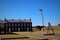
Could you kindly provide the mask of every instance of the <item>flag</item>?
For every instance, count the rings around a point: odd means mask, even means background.
[[[39,9],[39,13],[42,14],[43,13],[42,10],[43,9]]]

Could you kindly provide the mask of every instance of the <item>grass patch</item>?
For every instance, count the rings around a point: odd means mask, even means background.
[[[35,38],[31,38],[28,40],[38,40]]]

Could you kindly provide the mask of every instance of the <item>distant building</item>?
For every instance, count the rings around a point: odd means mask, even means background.
[[[27,20],[26,19],[22,20],[18,19],[20,20],[13,20],[15,19],[9,20],[8,21],[5,17],[5,20],[0,20],[0,33],[10,33],[15,32],[28,31],[32,31],[32,23],[31,19]]]
[[[57,25],[60,26],[60,24]]]

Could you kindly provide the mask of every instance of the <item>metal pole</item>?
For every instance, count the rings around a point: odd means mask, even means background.
[[[43,26],[44,27],[44,23],[43,12],[42,14],[42,24]],[[43,27],[43,31],[44,31],[44,29]]]
[[[44,26],[44,21],[42,9],[40,9],[40,13],[42,17],[42,22],[43,28]],[[43,29],[44,32],[44,28]]]

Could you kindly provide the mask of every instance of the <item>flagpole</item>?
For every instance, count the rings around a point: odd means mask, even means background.
[[[44,21],[43,12],[42,14],[42,20],[43,30],[44,32]]]
[[[42,17],[42,26],[44,27],[44,19],[42,9],[40,9],[40,13]],[[43,29],[44,32],[44,28]]]

